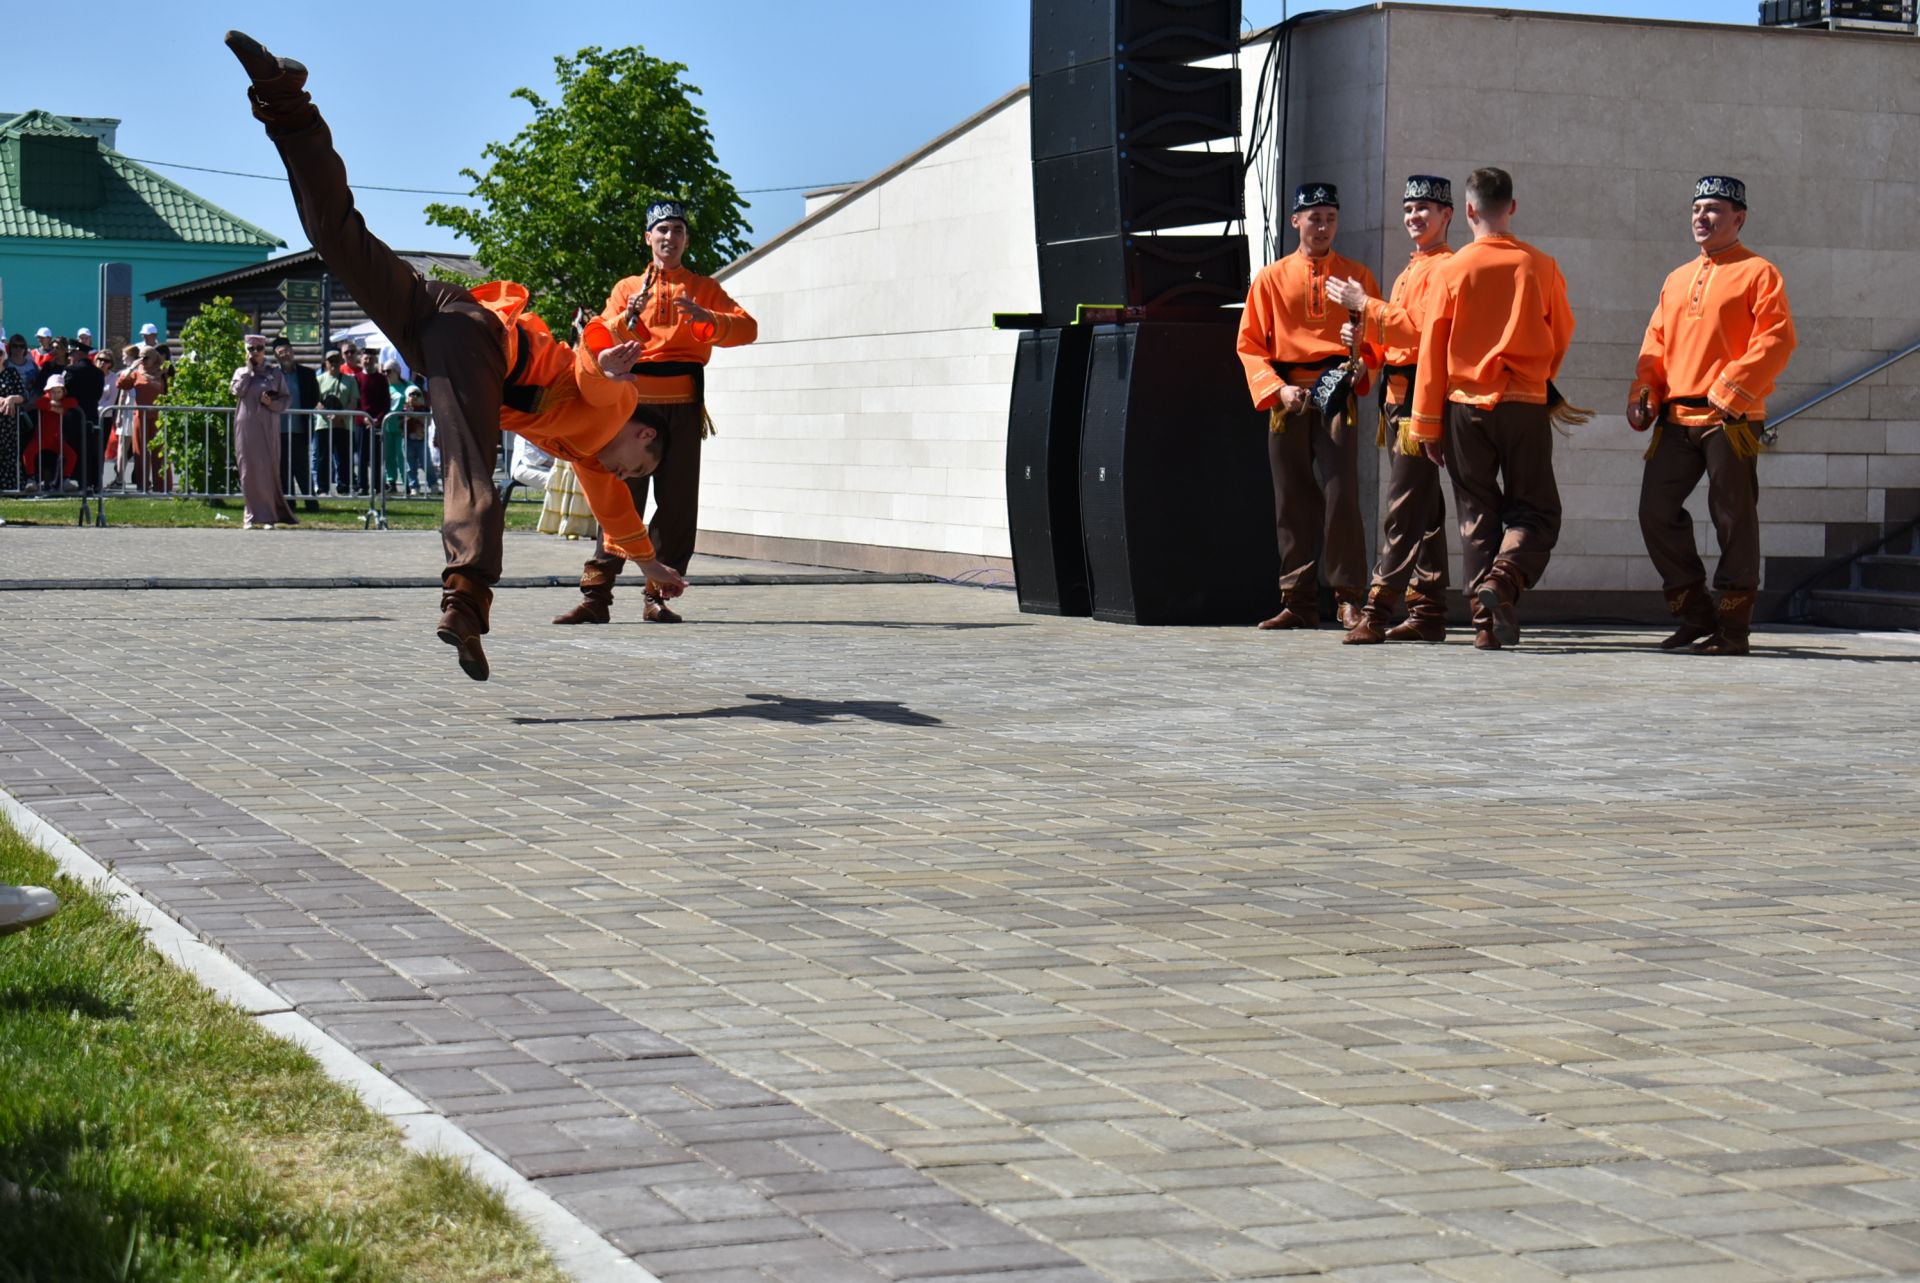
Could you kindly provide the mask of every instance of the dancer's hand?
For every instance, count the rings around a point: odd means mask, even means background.
[[[641,341],[629,340],[603,350],[596,355],[596,360],[603,375],[611,381],[634,382],[638,377],[632,373],[632,368],[638,359],[642,348]]]
[[[1358,312],[1364,309],[1368,296],[1365,287],[1356,279],[1330,278],[1325,288],[1327,298],[1336,305],[1351,312]]]
[[[675,296],[674,304],[680,311],[684,320],[699,323],[712,323],[715,319],[713,313],[685,295]]]
[[[639,562],[646,577],[649,591],[662,598],[673,598],[682,594],[686,587],[686,580],[677,570],[658,560]]]
[[[1292,385],[1287,385],[1280,390],[1279,397],[1280,405],[1283,410],[1290,413],[1298,410],[1305,405],[1309,396],[1308,389]]]
[[[1429,462],[1442,469],[1446,467],[1441,442],[1421,442],[1422,450]]]

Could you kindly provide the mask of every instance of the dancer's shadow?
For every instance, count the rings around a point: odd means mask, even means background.
[[[573,717],[514,717],[512,722],[519,725],[582,724],[745,718],[815,726],[843,718],[861,719],[893,725],[924,727],[943,725],[942,719],[910,709],[899,701],[803,699],[774,694],[748,693],[745,698],[754,702],[695,711]]]

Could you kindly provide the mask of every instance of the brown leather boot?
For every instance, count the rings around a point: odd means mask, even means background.
[[[1502,558],[1497,560],[1474,588],[1475,599],[1483,609],[1486,629],[1502,647],[1515,645],[1521,640],[1517,621],[1516,604],[1526,585],[1524,577],[1510,561]]]
[[[1364,594],[1354,589],[1335,589],[1336,607],[1336,620],[1342,628],[1350,630],[1358,625],[1363,609]]]
[[[551,620],[555,625],[605,624],[610,621],[610,607],[613,596],[613,585],[623,565],[623,561],[609,563],[590,558],[585,564],[579,583],[582,600]]]
[[[668,606],[664,598],[649,591],[645,598],[644,618],[650,623],[678,623],[683,622],[682,616]]]
[[[254,116],[272,131],[283,135],[299,131],[318,121],[318,114],[305,90],[308,69],[296,60],[274,56],[256,40],[237,30],[228,30],[223,40],[247,73],[251,82],[248,92]]]
[[[467,575],[449,572],[443,576],[442,612],[437,629],[439,639],[457,648],[459,666],[473,680],[486,681],[490,674],[490,667],[479,638],[487,632],[492,592],[490,587]]]
[[[1713,655],[1746,655],[1750,653],[1751,619],[1758,593],[1750,591],[1741,592],[1723,591],[1718,602],[1716,627],[1712,635],[1694,644],[1692,648],[1695,653]]]
[[[1309,629],[1318,628],[1320,620],[1318,589],[1314,587],[1289,589],[1282,611],[1274,616],[1259,623],[1257,627],[1262,630]]]
[[[1703,580],[1678,587],[1665,589],[1667,607],[1678,622],[1677,630],[1659,643],[1662,650],[1681,649],[1713,634],[1716,626],[1716,612]]]
[[[1390,635],[1389,622],[1399,603],[1402,593],[1382,585],[1374,585],[1370,590],[1365,604],[1343,639],[1343,645],[1367,645],[1383,643]]]
[[[1388,642],[1414,642],[1435,643],[1444,642],[1446,635],[1447,608],[1443,590],[1431,593],[1414,590],[1407,596],[1408,614],[1406,620],[1386,631],[1385,637]]]
[[[1477,650],[1500,650],[1502,644],[1493,629],[1490,613],[1483,600],[1478,593],[1470,593],[1469,597],[1471,622],[1475,631],[1473,644]]]

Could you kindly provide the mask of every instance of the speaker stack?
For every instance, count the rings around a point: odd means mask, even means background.
[[[1252,411],[1234,346],[1237,312],[1222,309],[1245,300],[1250,262],[1243,218],[1239,68],[1195,65],[1235,53],[1241,24],[1239,0],[1033,0],[1031,82],[1033,181],[1042,311],[1022,322],[1010,411],[1007,465],[1009,524],[1021,609],[1144,624],[1251,623],[1277,609],[1277,560],[1263,416]],[[1167,232],[1219,224],[1222,231]]]

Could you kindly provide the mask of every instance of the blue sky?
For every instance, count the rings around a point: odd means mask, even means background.
[[[742,190],[863,180],[1026,80],[1028,0],[746,0],[592,6],[474,1],[460,6],[461,22],[446,21],[451,5],[395,2],[327,11],[319,22],[296,6],[261,6],[246,28],[270,47],[306,61],[355,183],[465,191],[459,169],[477,164],[484,144],[511,137],[527,119],[527,108],[507,95],[516,86],[551,89],[553,57],[590,45],[642,44],[651,54],[688,64],[687,78],[702,90],[722,164]],[[136,158],[263,174],[278,172],[278,158],[246,111],[241,73],[219,40],[231,16],[202,18],[199,6],[176,6],[166,16],[164,56],[125,75],[99,73],[98,59],[14,58],[0,87],[0,108],[119,117],[119,150]],[[160,172],[303,249],[305,245],[284,183],[161,167]],[[373,229],[401,249],[458,249],[453,233],[426,224],[420,209],[432,196],[362,191],[361,205]],[[1753,24],[1755,0],[1634,0],[1586,7],[1512,0],[1498,7]],[[776,233],[800,216],[801,196],[791,190],[750,196],[756,241]],[[1247,23],[1263,27],[1282,18],[1280,0],[1243,0]],[[1351,7],[1337,1],[1286,9]]]

